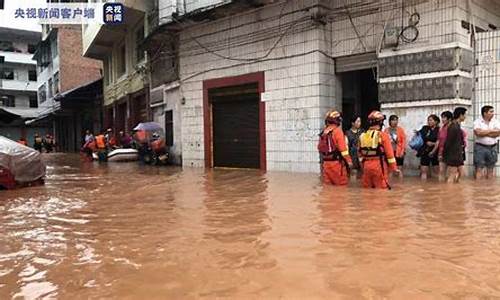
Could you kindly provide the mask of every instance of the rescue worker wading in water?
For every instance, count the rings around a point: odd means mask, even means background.
[[[359,147],[360,157],[362,160],[362,166],[363,170],[362,181],[363,187],[368,188],[390,188],[388,181],[389,176],[389,171],[393,171],[399,173],[391,143],[391,139],[387,133],[381,131],[385,117],[380,111],[373,111],[368,117],[369,128],[365,133],[361,134],[359,141]]]
[[[103,162],[107,161],[107,140],[104,134],[101,134],[95,137],[95,142],[97,150],[99,162]]]
[[[321,133],[318,145],[318,150],[321,155],[323,163],[323,179],[324,183],[330,183],[334,185],[347,185],[349,178],[349,172],[352,165],[352,161],[346,144],[346,140],[341,125],[342,121],[341,114],[336,111],[331,111],[327,113],[325,120],[325,127]]]

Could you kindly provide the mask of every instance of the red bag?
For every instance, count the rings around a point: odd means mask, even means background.
[[[16,183],[14,177],[11,172],[7,169],[2,167],[0,167],[0,188],[9,189],[13,189],[16,187]]]
[[[320,135],[320,139],[317,148],[320,153],[325,154],[329,154],[333,153],[336,149],[335,145],[334,145],[331,132],[327,133],[328,134],[322,133]]]

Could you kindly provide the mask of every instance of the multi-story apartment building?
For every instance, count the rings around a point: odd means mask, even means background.
[[[320,167],[316,144],[326,111],[332,109],[343,110],[347,123],[350,116],[359,115],[364,119],[372,109],[380,109],[386,115],[397,114],[408,135],[425,124],[428,115],[452,109],[458,105],[467,107],[471,116],[465,124],[470,139],[467,165],[471,163],[473,138],[470,120],[478,116],[479,105],[493,104],[498,112],[500,105],[494,84],[499,68],[497,28],[500,24],[500,6],[496,1],[476,0],[357,1],[300,0],[282,1],[269,0],[239,1],[225,0],[179,1],[158,0],[153,11],[156,29],[149,31],[146,40],[151,63],[150,73],[152,86],[151,103],[154,118],[160,120],[173,108],[175,120],[180,120],[182,137],[176,136],[182,147],[182,162],[184,166],[217,167],[242,167],[301,172],[318,172]],[[418,161],[408,148],[407,167],[416,167]],[[161,78],[173,70],[178,70],[177,81],[170,82]]]
[[[38,83],[37,88],[39,104],[42,114],[35,122],[41,124],[45,123],[53,124],[56,141],[62,151],[76,151],[80,148],[82,135],[85,130],[100,130],[101,117],[100,100],[92,97],[85,99],[80,99],[74,103],[64,106],[61,98],[69,92],[96,82],[102,78],[102,65],[100,61],[81,56],[82,46],[81,25],[42,25],[42,40],[39,44],[34,56],[37,62]],[[99,105],[95,106],[98,101]]]
[[[37,81],[36,62],[32,58],[33,54],[40,39],[40,32],[4,27],[0,27],[0,109],[17,117],[11,118],[8,123],[6,119],[0,119],[0,134],[16,140],[22,137],[27,138],[30,144],[32,135],[36,132],[42,134],[48,132],[47,128],[38,128],[25,126],[24,121],[38,117],[39,111],[37,96]]]
[[[130,131],[137,123],[149,120],[149,90],[146,69],[146,58],[145,53],[141,46],[147,29],[146,12],[151,10],[154,1],[120,1],[125,6],[124,23],[119,25],[106,25],[94,23],[83,27],[83,56],[103,61],[104,89],[104,123],[106,127],[113,127],[115,131],[122,130]]]

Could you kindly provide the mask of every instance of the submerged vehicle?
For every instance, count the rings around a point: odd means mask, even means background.
[[[139,149],[139,157],[141,161],[147,164],[162,165],[167,165],[169,156],[166,148],[165,137],[165,132],[161,125],[157,123],[153,122],[147,122],[145,123],[140,123],[133,129],[135,132],[134,139]]]
[[[0,189],[12,189],[18,187],[39,184],[43,183],[46,173],[46,167],[42,159],[41,153],[31,148],[9,139],[3,136],[0,136]]]

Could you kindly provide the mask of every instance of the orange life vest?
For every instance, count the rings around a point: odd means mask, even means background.
[[[106,148],[106,144],[104,135],[98,135],[95,139],[97,148],[100,149],[104,149]]]

